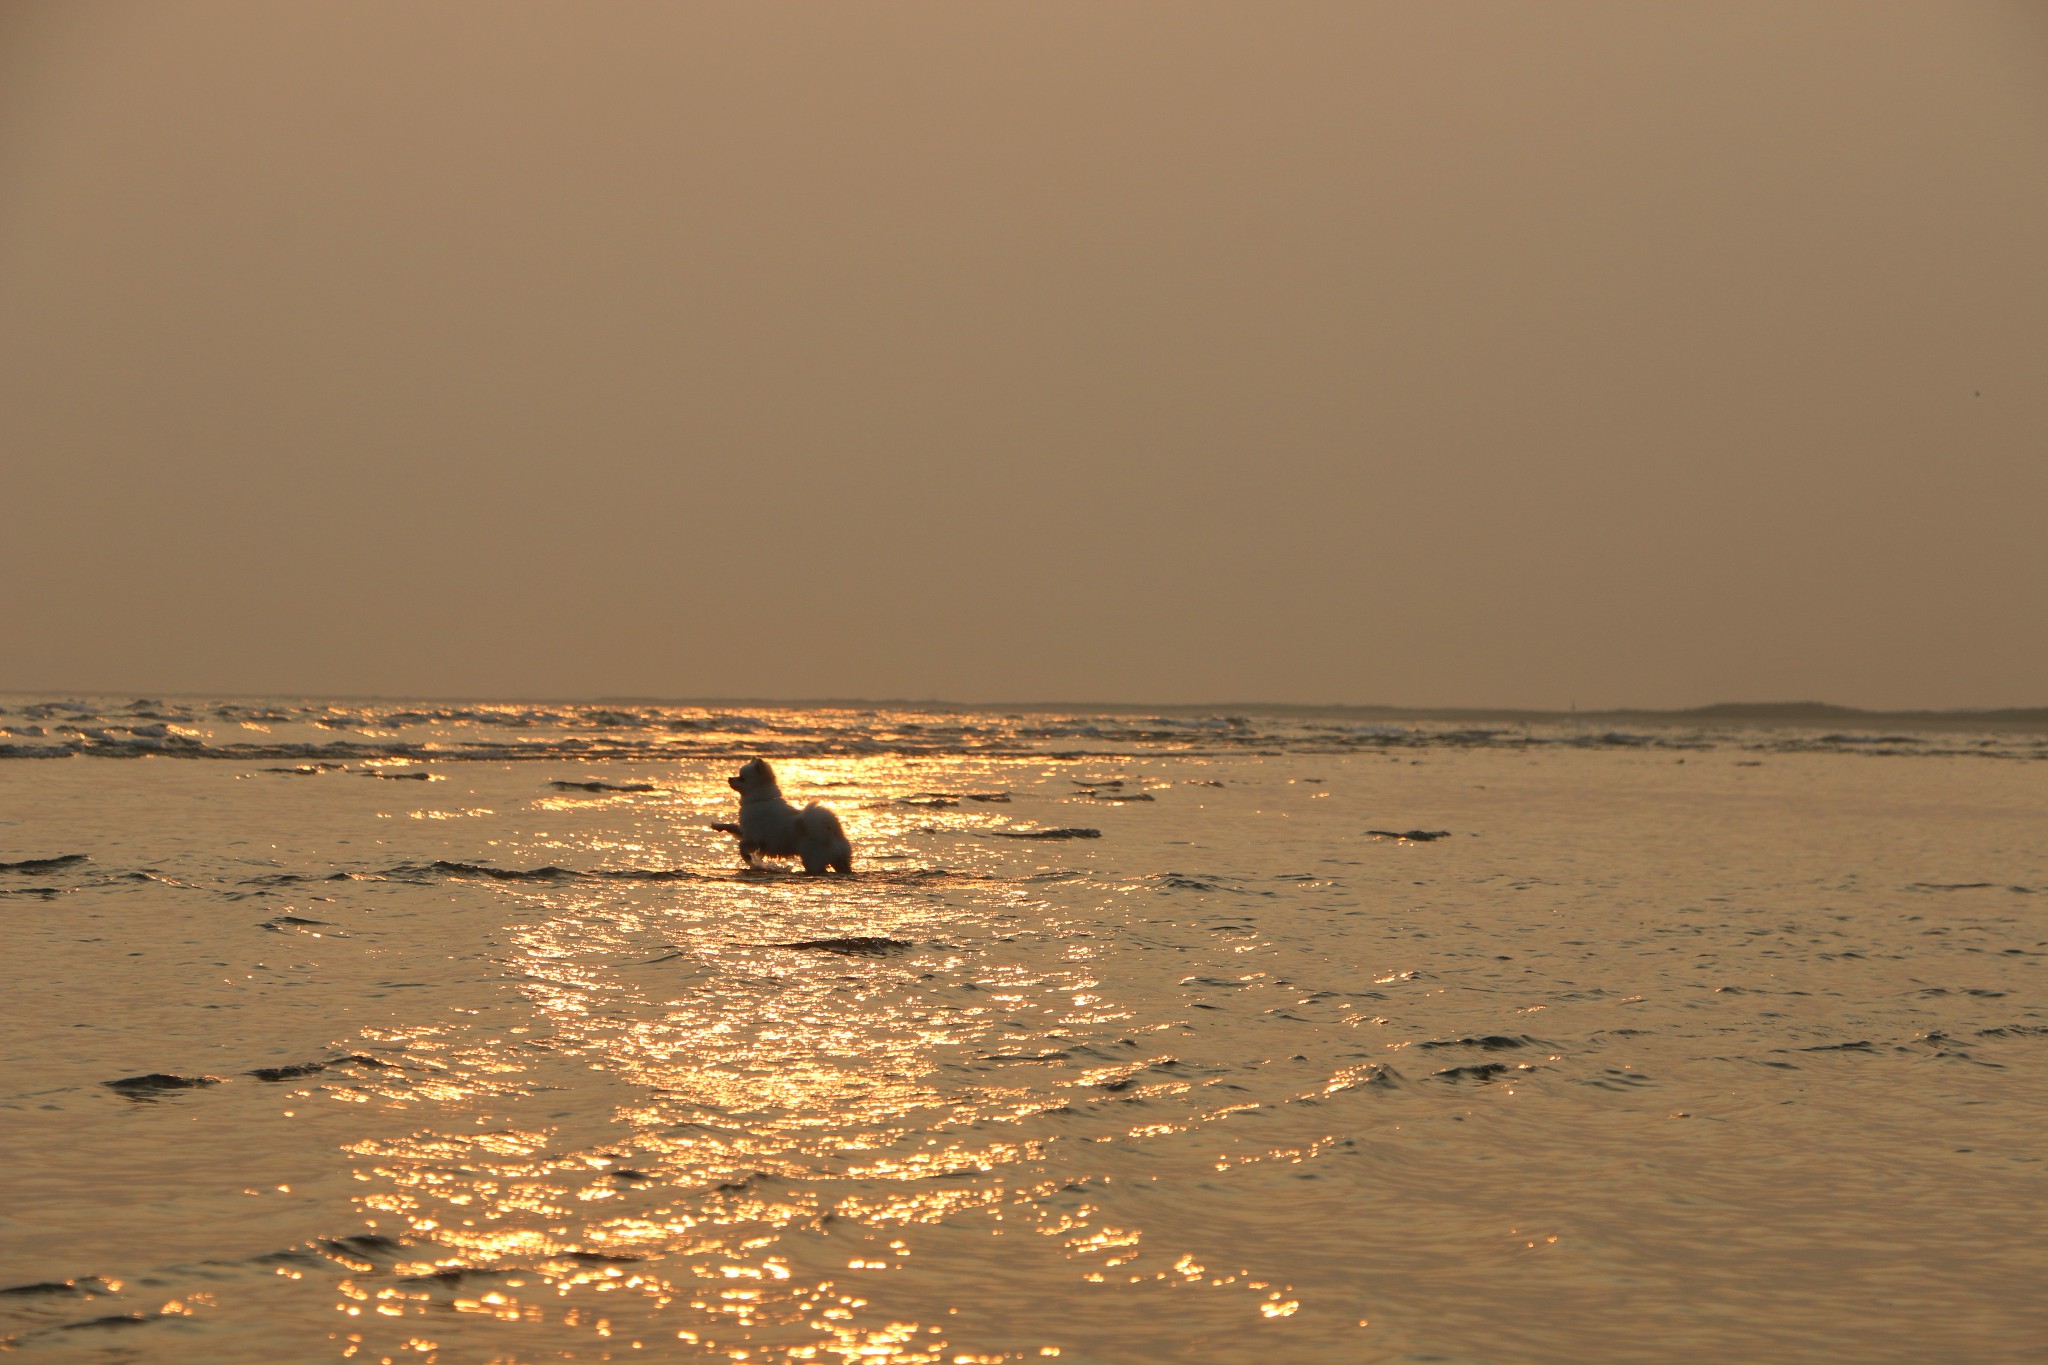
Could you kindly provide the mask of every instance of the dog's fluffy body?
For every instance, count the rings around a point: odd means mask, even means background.
[[[728,783],[741,797],[738,823],[713,826],[737,837],[741,857],[752,866],[758,856],[800,858],[807,874],[820,874],[829,868],[846,874],[852,871],[852,848],[834,812],[815,803],[799,809],[784,798],[771,767],[763,758],[749,760]]]

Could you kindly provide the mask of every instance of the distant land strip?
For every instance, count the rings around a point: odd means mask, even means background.
[[[1872,710],[1824,702],[1727,702],[1688,708],[1553,709],[1498,707],[1442,707],[1242,701],[1203,703],[1139,703],[1084,701],[957,701],[928,698],[782,697],[607,695],[603,696],[441,695],[380,693],[206,692],[87,689],[0,689],[0,699],[15,702],[153,697],[240,703],[275,701],[336,703],[603,706],[658,706],[730,709],[902,709],[941,713],[1087,714],[1192,718],[1238,715],[1336,719],[1364,723],[1571,724],[1602,726],[1770,726],[1849,729],[2048,731],[2048,706],[2034,707]]]
[[[1374,705],[1237,702],[1198,704],[1151,704],[1091,702],[960,702],[930,699],[812,698],[807,699],[600,697],[593,705],[671,705],[729,708],[812,709],[914,709],[939,712],[1008,712],[1195,717],[1238,714],[1273,716],[1322,717],[1366,722],[1539,723],[1690,726],[1729,725],[1858,728],[2025,730],[2048,729],[2048,707],[1881,711],[1820,702],[1729,702],[1682,709],[1596,709],[1439,708]]]

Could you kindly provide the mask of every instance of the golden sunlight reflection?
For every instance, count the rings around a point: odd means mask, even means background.
[[[778,760],[785,791],[833,803],[858,849],[856,876],[815,878],[744,868],[708,822],[731,817],[719,767],[587,794],[565,779],[530,804],[546,823],[529,838],[495,847],[496,865],[519,872],[468,889],[510,912],[492,954],[512,992],[363,1033],[380,1063],[326,1093],[416,1116],[414,1131],[349,1143],[369,1235],[328,1253],[357,1272],[336,1304],[360,1346],[388,1350],[375,1319],[423,1332],[420,1319],[448,1311],[514,1328],[543,1322],[612,1342],[673,1343],[735,1360],[1004,1360],[1060,1354],[1051,1338],[985,1357],[951,1347],[961,1305],[918,1266],[939,1266],[961,1238],[1002,1243],[1079,1289],[1109,1283],[1250,1293],[1262,1320],[1295,1313],[1299,1301],[1241,1268],[1211,1271],[1219,1247],[1150,1250],[1142,1227],[1103,1215],[1109,1151],[1155,1143],[1191,1173],[1313,1161],[1332,1138],[1218,1153],[1205,1135],[1262,1108],[1216,1088],[1224,1079],[1148,1039],[1193,1027],[1181,1016],[1152,1017],[1104,964],[1095,922],[1043,900],[1034,879],[1086,877],[1037,850],[978,834],[1012,821],[1003,809],[1016,789],[1051,785],[1050,802],[1094,799],[1041,760],[936,765],[883,756]],[[1166,998],[1275,988],[1266,971],[1186,976]],[[1299,1093],[1327,1096],[1371,1079],[1355,1067]],[[1105,881],[1097,895],[1114,904],[1146,890]]]

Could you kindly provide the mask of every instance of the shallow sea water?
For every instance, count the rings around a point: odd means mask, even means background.
[[[1302,1361],[2041,1360],[2048,1337],[2048,761],[2043,736],[1356,725],[1307,719],[161,702],[0,700],[0,1133],[0,1342],[28,1359],[174,1361]],[[709,820],[732,818],[726,776],[753,753],[771,757],[790,796],[834,805],[857,845],[852,879],[745,870]]]

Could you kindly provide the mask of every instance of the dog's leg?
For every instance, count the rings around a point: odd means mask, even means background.
[[[833,870],[843,874],[852,874],[852,862],[850,854],[845,857],[833,860],[829,865]]]

